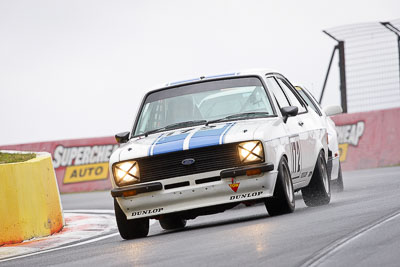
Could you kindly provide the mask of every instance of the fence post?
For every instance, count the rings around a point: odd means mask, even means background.
[[[339,59],[340,79],[340,83],[341,99],[341,103],[343,111],[343,113],[347,113],[347,91],[346,80],[345,61],[345,54],[344,41],[339,41],[338,47],[339,51]]]
[[[328,74],[329,74],[330,65],[331,65],[334,53],[338,48],[339,52],[339,59],[340,81],[341,103],[341,104],[343,111],[343,113],[347,113],[347,92],[346,81],[345,60],[345,54],[344,41],[339,40],[326,31],[324,30],[323,32],[333,39],[338,42],[338,44],[334,49],[328,69],[320,99],[320,103],[322,100],[322,98],[324,91]]]
[[[322,104],[322,100],[325,90],[327,82],[331,67],[335,53],[338,48],[338,46],[336,45],[333,50],[332,53],[328,67],[324,82],[321,92],[320,98],[319,100],[319,104]]]

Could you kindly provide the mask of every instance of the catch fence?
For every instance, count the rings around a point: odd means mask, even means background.
[[[336,51],[339,50],[340,86],[342,107],[344,111],[350,113],[391,108],[400,107],[400,19],[396,19],[388,22],[374,22],[342,26],[328,29],[324,32],[339,43],[334,49],[321,95],[320,101],[321,103],[331,64]]]

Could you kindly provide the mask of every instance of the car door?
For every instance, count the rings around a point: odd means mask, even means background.
[[[290,102],[292,106],[297,106],[299,110],[297,118],[299,124],[301,128],[299,131],[300,143],[302,148],[301,153],[303,170],[300,178],[307,179],[307,173],[313,171],[316,161],[316,156],[315,149],[320,129],[318,121],[315,120],[315,116],[309,112],[305,104],[301,98],[297,93],[295,89],[288,80],[283,77],[277,77],[277,81],[288,97]]]
[[[290,146],[290,151],[288,156],[289,166],[291,172],[291,176],[295,183],[298,181],[295,181],[301,177],[302,167],[302,161],[301,152],[302,148],[300,142],[300,133],[302,130],[298,120],[297,116],[293,117],[290,117],[284,125],[285,130],[288,134]],[[266,82],[267,86],[273,94],[280,109],[281,108],[291,105],[286,95],[278,83],[274,76],[266,76]]]

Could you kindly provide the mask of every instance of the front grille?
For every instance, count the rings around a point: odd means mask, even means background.
[[[136,159],[138,161],[140,169],[141,182],[147,182],[194,174],[236,167],[241,165],[237,152],[237,143],[220,145],[175,152],[157,155],[144,158]],[[191,165],[187,166],[182,164],[182,160],[192,158],[196,161]]]

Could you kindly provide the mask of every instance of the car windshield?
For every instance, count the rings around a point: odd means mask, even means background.
[[[140,112],[139,119],[134,130],[135,136],[159,130],[164,130],[174,128],[179,128],[203,124],[209,121],[217,120],[226,118],[229,119],[246,118],[246,116],[232,117],[232,115],[244,113],[259,112],[266,116],[274,114],[271,104],[261,81],[255,77],[247,77],[245,78],[237,78],[209,81],[186,85],[179,86],[154,92],[147,96]],[[247,118],[254,118],[260,116],[250,116]]]

